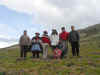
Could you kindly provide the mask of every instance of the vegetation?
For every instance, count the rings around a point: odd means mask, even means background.
[[[80,52],[81,57],[72,57],[71,50],[69,46],[69,52],[68,57],[63,59],[64,60],[56,60],[52,59],[52,52],[50,48],[49,51],[49,56],[48,60],[43,60],[42,57],[39,59],[33,59],[31,58],[32,54],[30,53],[28,53],[28,56],[26,60],[15,60],[19,58],[19,50],[18,46],[15,46],[3,49],[0,50],[0,75],[5,75],[3,74],[8,75],[100,75],[100,34],[99,30],[98,33],[91,35],[88,34],[88,36],[82,34],[86,34],[86,32],[84,29],[85,33],[81,31],[81,37],[82,35],[81,39]],[[91,34],[93,33],[91,32],[90,32]]]

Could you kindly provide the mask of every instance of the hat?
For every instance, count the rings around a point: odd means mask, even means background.
[[[44,34],[48,34],[48,32],[46,31],[44,31]]]
[[[56,31],[56,29],[52,29],[52,31]]]
[[[37,32],[35,34],[39,35],[41,34]]]
[[[27,30],[24,30],[24,32],[27,32]]]

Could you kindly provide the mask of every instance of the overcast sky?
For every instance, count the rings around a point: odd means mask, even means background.
[[[33,36],[35,32],[43,32],[41,31],[46,30],[50,31],[52,28],[56,28],[59,32],[62,26],[65,26],[67,31],[70,31],[70,27],[71,25],[75,25],[76,29],[83,28],[87,27],[88,26],[100,23],[100,0],[0,0],[0,48],[4,47],[17,43],[20,36],[21,35],[22,35],[24,29],[27,29],[29,33],[28,33],[31,38]]]

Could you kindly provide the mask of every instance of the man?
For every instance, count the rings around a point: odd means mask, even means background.
[[[66,32],[65,27],[62,27],[61,29],[62,31],[59,36],[60,38],[60,44],[62,44],[62,53],[61,58],[65,58],[63,57],[67,54],[68,50],[68,42],[69,32]]]
[[[20,52],[20,57],[24,59],[26,58],[27,54],[28,47],[29,47],[31,42],[29,36],[27,35],[27,31],[25,30],[24,29],[24,33],[20,38],[19,44],[21,49]]]
[[[79,46],[80,36],[78,32],[79,31],[76,31],[74,26],[71,26],[71,30],[72,30],[69,35],[69,40],[71,44],[72,48],[72,55],[75,56],[79,56]]]

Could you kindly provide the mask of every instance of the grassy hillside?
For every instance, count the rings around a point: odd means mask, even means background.
[[[99,29],[95,31],[92,32],[91,30],[95,29],[95,27],[98,28],[98,26],[100,26],[100,25],[95,25],[95,26],[90,27],[86,29],[84,29],[80,31],[81,35],[81,39],[80,52],[81,57],[74,57],[72,58],[71,50],[69,47],[69,52],[68,57],[62,60],[55,60],[51,58],[50,58],[47,60],[43,60],[42,57],[39,59],[31,59],[32,54],[30,53],[28,53],[28,55],[27,60],[23,60],[17,61],[16,59],[20,58],[19,57],[19,47],[17,46],[13,46],[8,48],[2,49],[0,51],[0,75],[3,75],[3,73],[6,73],[6,75],[100,75],[100,33]],[[53,56],[52,55],[52,52],[50,48],[49,50],[49,57]],[[70,47],[70,44],[69,45]]]

